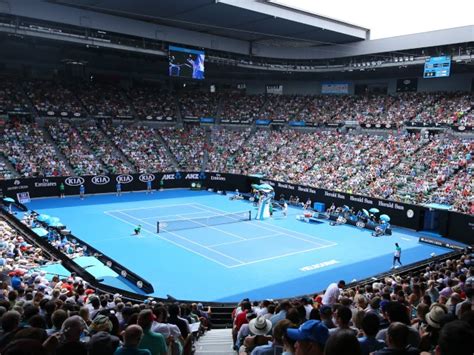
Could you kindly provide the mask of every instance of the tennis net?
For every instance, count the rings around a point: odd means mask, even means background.
[[[206,227],[224,224],[240,222],[247,221],[251,221],[251,210],[247,211],[237,212],[232,213],[216,215],[205,217],[185,219],[186,218],[175,220],[166,220],[157,222],[157,233],[164,232],[168,232],[187,229],[201,228]]]

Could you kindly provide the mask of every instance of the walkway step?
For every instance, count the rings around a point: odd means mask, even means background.
[[[235,355],[235,351],[233,351],[232,329],[214,329],[209,331],[198,340],[195,345],[195,355]]]

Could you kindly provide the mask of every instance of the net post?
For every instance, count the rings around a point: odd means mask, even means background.
[[[160,232],[159,227],[160,222],[158,220],[157,225],[157,232],[155,233],[159,233]]]
[[[248,220],[251,221],[251,210],[249,210],[248,213],[249,217],[248,215]]]

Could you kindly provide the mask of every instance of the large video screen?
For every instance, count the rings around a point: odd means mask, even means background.
[[[424,73],[423,78],[430,78],[449,77],[450,73],[451,59],[449,56],[441,56],[439,57],[431,57],[425,60]]]
[[[197,50],[178,47],[173,46],[169,46],[169,76],[178,77],[189,78],[201,80],[204,79],[205,69],[205,55],[204,51]]]

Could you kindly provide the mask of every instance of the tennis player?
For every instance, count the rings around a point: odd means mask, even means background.
[[[146,183],[147,189],[147,194],[152,193],[152,183],[151,181],[147,181]]]
[[[283,205],[283,214],[286,218],[288,210],[288,206],[286,202],[284,202]]]
[[[398,267],[394,264],[398,263],[399,265],[397,266],[403,266],[400,260],[401,258],[401,254],[402,250],[398,243],[395,243],[395,250],[393,258],[393,263],[392,268],[394,268]]]
[[[139,224],[134,230],[134,234],[136,235],[140,235],[142,226]]]
[[[119,182],[117,182],[116,187],[116,196],[121,196],[121,183]]]

